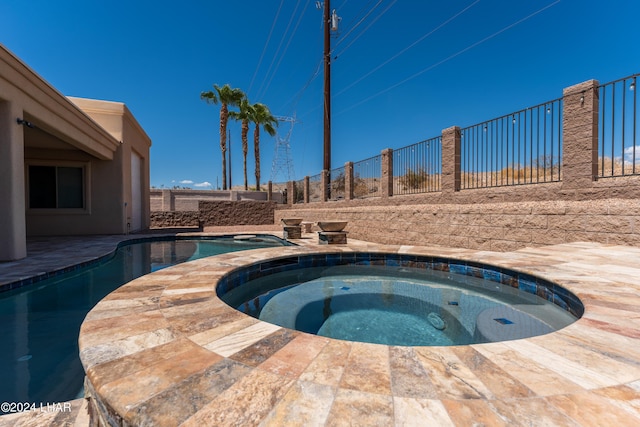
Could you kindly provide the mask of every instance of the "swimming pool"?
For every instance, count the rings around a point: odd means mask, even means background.
[[[0,352],[0,401],[41,403],[66,401],[78,397],[82,390],[84,374],[78,355],[78,335],[81,323],[90,309],[105,296],[123,284],[148,273],[183,262],[234,251],[287,245],[288,243],[272,236],[245,235],[195,238],[158,238],[125,242],[112,254],[89,266],[79,268],[0,294],[0,341],[2,345]]]
[[[582,315],[583,307],[577,297],[558,285],[530,275],[476,263],[438,258],[390,254],[357,253],[333,255],[292,257],[266,262],[232,274],[218,286],[218,296],[231,306],[258,319],[280,326],[331,338],[388,345],[413,346],[449,346],[519,339],[553,332],[574,322]]]

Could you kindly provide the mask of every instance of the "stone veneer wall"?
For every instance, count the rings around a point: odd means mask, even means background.
[[[222,226],[245,225],[256,225],[273,224],[274,218],[274,212],[276,205],[276,201],[200,201],[199,206],[200,221],[202,226]]]
[[[559,200],[465,204],[406,204],[390,205],[370,203],[366,206],[341,206],[338,202],[326,207],[309,205],[275,212],[276,222],[285,217],[296,217],[312,222],[327,220],[349,220],[346,230],[351,238],[386,244],[423,245],[435,245],[497,251],[510,251],[526,247],[539,246],[579,241],[585,241],[640,246],[640,201],[632,199],[604,199],[583,201]]]
[[[163,228],[186,227],[200,227],[199,212],[197,211],[153,211],[150,213],[151,219],[151,228]]]
[[[199,201],[198,211],[161,211],[151,212],[151,227],[156,228],[187,227],[220,226],[255,225],[273,224],[276,201]]]
[[[390,149],[382,152],[383,193],[381,198],[353,200],[347,195],[346,200],[340,201],[294,204],[290,200],[287,206],[280,206],[275,212],[276,224],[284,217],[295,217],[311,222],[326,220],[347,220],[349,237],[385,244],[438,245],[497,251],[510,251],[525,247],[581,241],[640,246],[640,177],[632,176],[609,178],[597,180],[598,118],[598,82],[594,80],[564,89],[562,182],[466,190],[460,190],[460,128],[454,127],[442,130],[442,187],[440,192],[406,196],[392,196],[392,185],[384,185],[392,167]]]

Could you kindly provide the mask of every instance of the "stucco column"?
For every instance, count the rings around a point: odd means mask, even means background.
[[[23,110],[13,102],[0,102],[0,210],[0,243],[0,261],[10,261],[25,258],[27,254],[26,247],[25,190],[24,167],[24,134],[23,125],[17,124],[17,118],[23,118]]]
[[[598,172],[598,143],[599,81],[591,80],[563,89],[563,134],[562,185],[563,189],[569,189],[588,188],[592,186]]]
[[[461,168],[460,164],[461,154],[461,129],[457,126],[453,126],[442,131],[442,177],[441,188],[443,193],[452,193],[460,190],[461,186]]]
[[[172,190],[168,189],[163,189],[162,192],[162,210],[165,211],[174,211],[175,209],[175,201]]]
[[[354,195],[354,181],[353,166],[353,162],[346,162],[344,167],[345,171],[345,200],[352,200]]]
[[[393,149],[386,149],[381,152],[381,182],[382,198],[387,198],[393,196]]]

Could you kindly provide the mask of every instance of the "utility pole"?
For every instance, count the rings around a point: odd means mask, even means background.
[[[331,21],[330,0],[324,0],[324,12],[323,16],[324,24],[324,156],[323,169],[329,171],[331,170],[331,104],[330,73],[331,51],[330,47]]]

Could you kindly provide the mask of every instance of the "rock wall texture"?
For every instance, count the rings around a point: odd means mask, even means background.
[[[511,251],[526,247],[540,246],[579,241],[584,241],[635,246],[640,246],[640,201],[636,199],[613,199],[575,201],[571,200],[559,200],[458,204],[422,204],[374,205],[371,201],[369,206],[345,206],[339,202],[299,205],[293,208],[275,210],[275,221],[285,217],[296,217],[311,222],[326,220],[349,220],[346,230],[351,238],[386,244],[421,245],[434,245],[496,251]]]
[[[151,228],[222,226],[255,225],[274,224],[275,201],[201,201],[196,211],[161,211],[151,212]]]
[[[151,228],[162,228],[185,227],[200,227],[199,216],[199,211],[153,211],[150,213],[151,219]]]
[[[274,213],[276,202],[272,201],[200,201],[199,207],[201,226],[250,225],[274,224]]]

